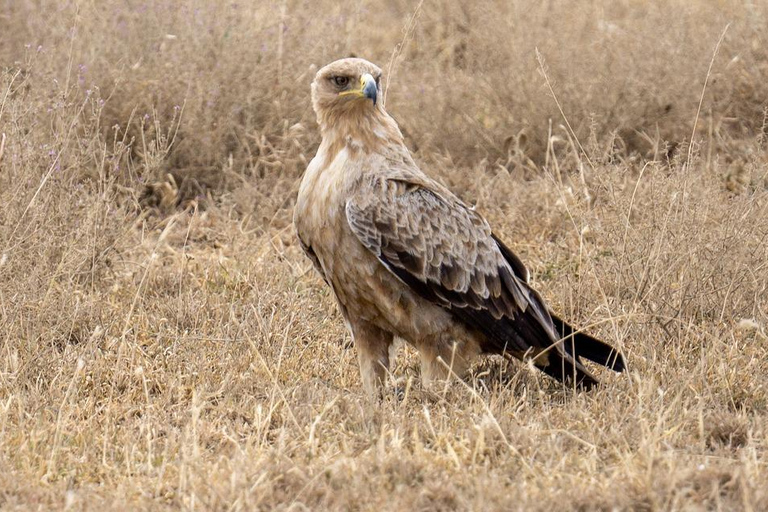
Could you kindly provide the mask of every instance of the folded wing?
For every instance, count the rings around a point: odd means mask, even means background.
[[[558,344],[553,346],[560,338],[542,298],[527,285],[525,269],[516,257],[508,260],[492,233],[487,221],[453,196],[422,183],[407,180],[380,178],[372,181],[346,203],[346,214],[350,227],[361,243],[403,282],[424,298],[448,310],[461,322],[485,335],[486,340],[485,352],[510,353],[519,357],[529,354],[542,370],[561,381],[575,376],[577,382],[589,385],[597,382],[578,361]]]

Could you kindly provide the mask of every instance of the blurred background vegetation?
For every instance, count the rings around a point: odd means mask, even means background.
[[[309,0],[213,2],[205,0],[0,0],[0,487],[0,508],[153,509],[436,509],[647,510],[768,509],[764,458],[767,440],[768,201],[768,2],[725,0],[542,0],[500,1]],[[290,218],[299,180],[320,141],[308,88],[318,67],[349,54],[367,58],[385,69],[386,106],[400,125],[419,165],[477,207],[530,268],[536,288],[560,314],[624,350],[632,371],[591,394],[570,394],[522,366],[484,360],[467,388],[456,385],[438,396],[420,390],[416,360],[404,346],[394,376],[411,394],[368,407],[360,387],[355,356],[331,295],[296,245]]]

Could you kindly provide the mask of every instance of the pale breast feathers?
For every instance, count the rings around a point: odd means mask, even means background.
[[[518,319],[523,315],[537,319],[530,327],[538,330],[552,323],[537,295],[527,286],[525,270],[513,254],[514,261],[508,261],[502,251],[507,249],[494,238],[488,224],[482,217],[455,198],[408,180],[387,179],[381,178],[372,181],[346,202],[346,215],[352,231],[369,250],[400,279],[423,297],[450,310],[467,323],[484,330],[501,318]],[[491,333],[498,343],[509,343],[509,332]],[[520,340],[520,346],[507,348],[525,350],[530,347],[520,336],[511,336],[515,341]]]

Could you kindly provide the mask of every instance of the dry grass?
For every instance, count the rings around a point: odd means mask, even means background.
[[[768,202],[767,185],[768,12],[762,3],[599,1],[575,8],[573,2],[491,2],[472,8],[454,0],[425,1],[405,34],[416,5],[402,1],[242,3],[187,2],[65,2],[17,0],[0,11],[0,203],[0,506],[4,509],[399,509],[764,510],[768,508],[768,337]],[[353,52],[385,65],[398,53],[387,101],[421,164],[481,210],[530,266],[537,288],[565,316],[623,348],[633,370],[626,376],[605,375],[607,386],[586,395],[567,392],[525,366],[485,360],[472,380],[433,393],[421,388],[414,354],[404,346],[394,374],[407,393],[371,405],[361,391],[355,355],[330,295],[294,242],[290,219],[298,181],[318,142],[307,86],[318,66]],[[689,142],[713,49],[727,23],[731,23],[713,64],[691,147]],[[546,84],[544,70],[574,132],[568,131]]]

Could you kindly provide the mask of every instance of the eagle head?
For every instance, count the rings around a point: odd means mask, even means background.
[[[321,125],[326,121],[336,121],[348,115],[363,115],[374,112],[381,107],[379,100],[380,90],[381,70],[378,66],[366,60],[358,58],[346,58],[332,62],[318,71],[312,84],[312,103]]]

